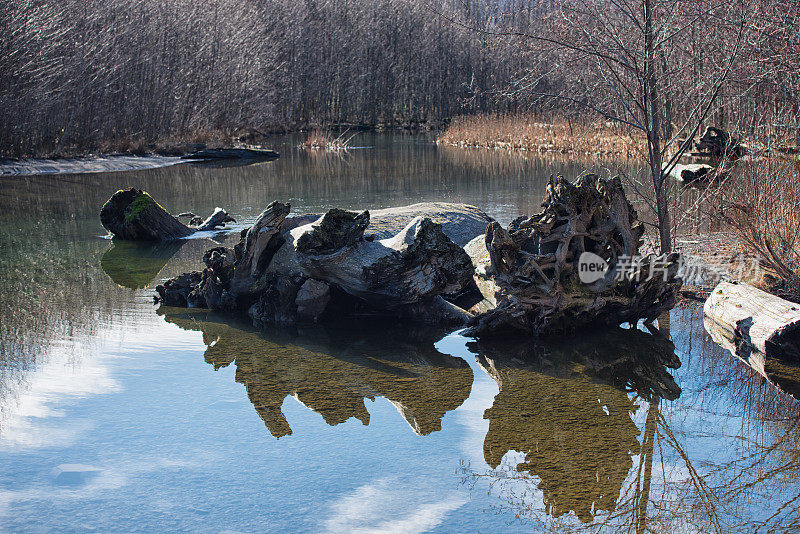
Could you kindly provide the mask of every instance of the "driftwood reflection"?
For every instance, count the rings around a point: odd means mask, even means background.
[[[113,240],[112,245],[102,256],[100,264],[102,269],[111,280],[119,286],[134,289],[146,288],[159,274],[167,263],[186,242],[182,240],[168,242],[156,243]]]
[[[460,406],[469,396],[473,380],[472,370],[464,360],[440,353],[433,345],[443,334],[435,330],[415,331],[408,328],[383,324],[379,326],[361,325],[359,329],[314,327],[296,333],[285,329],[258,333],[248,326],[232,324],[207,312],[163,308],[159,310],[167,321],[186,329],[202,331],[207,348],[204,359],[216,369],[232,364],[236,365],[236,380],[245,386],[249,399],[272,435],[279,438],[293,433],[281,409],[285,398],[290,395],[321,416],[329,425],[337,425],[353,417],[367,425],[370,419],[364,400],[384,397],[393,403],[415,433],[425,435],[441,429],[441,420],[445,413]]]
[[[746,364],[767,380],[771,384],[796,399],[800,399],[800,365],[792,362],[769,356],[759,351],[753,350],[746,344],[736,342],[736,340],[730,338],[726,331],[708,317],[703,317],[703,323],[706,331],[720,347]]]
[[[582,523],[590,522],[598,511],[613,512],[622,487],[633,465],[633,457],[643,452],[638,439],[640,432],[632,417],[640,407],[626,392],[633,391],[646,399],[654,401],[662,397],[673,399],[680,395],[680,389],[667,371],[667,366],[676,367],[680,364],[669,339],[657,333],[653,335],[637,330],[620,330],[576,339],[532,344],[528,341],[478,342],[469,345],[478,355],[478,362],[498,383],[500,390],[484,417],[491,421],[484,443],[484,458],[491,468],[500,468],[504,456],[511,450],[524,454],[524,460],[516,465],[516,472],[537,476],[545,511],[556,518],[573,511]]]

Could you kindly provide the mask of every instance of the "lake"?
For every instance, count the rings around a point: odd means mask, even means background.
[[[0,461],[0,530],[15,532],[161,532],[171,530],[199,532],[578,532],[786,532],[800,529],[799,404],[713,343],[702,327],[702,311],[695,303],[680,306],[650,331],[643,325],[543,342],[521,339],[479,343],[449,330],[373,321],[256,331],[247,322],[199,310],[160,308],[153,304],[153,287],[162,279],[200,266],[201,252],[217,244],[207,238],[166,245],[116,244],[105,238],[97,213],[107,198],[121,187],[144,188],[169,211],[209,214],[216,205],[228,209],[242,229],[272,200],[289,201],[295,213],[318,213],[330,207],[379,208],[433,200],[476,204],[504,224],[517,216],[537,212],[549,175],[559,173],[571,179],[590,165],[580,161],[491,151],[438,148],[422,135],[359,134],[348,153],[309,153],[296,150],[297,136],[275,138],[280,160],[250,166],[218,167],[189,164],[151,170],[100,174],[0,177]],[[592,170],[608,174],[615,165],[606,163]]]

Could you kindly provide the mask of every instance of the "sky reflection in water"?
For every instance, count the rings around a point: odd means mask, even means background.
[[[321,159],[290,151],[273,166],[214,169],[183,166],[140,173],[17,179],[0,181],[0,266],[5,278],[0,294],[0,524],[5,531],[164,531],[497,532],[550,529],[554,531],[785,531],[797,528],[800,463],[797,453],[797,403],[713,344],[704,332],[698,308],[675,309],[664,333],[632,329],[547,343],[477,342],[446,331],[372,323],[255,332],[248,324],[205,312],[154,308],[150,296],[153,281],[194,267],[210,240],[193,240],[176,247],[125,245],[98,239],[97,208],[113,190],[132,184],[149,189],[170,210],[203,212],[223,204],[244,224],[272,199],[290,199],[299,211],[317,211],[330,204],[357,207],[438,199],[463,200],[483,206],[503,221],[535,210],[547,175],[557,169],[569,175],[577,164],[442,152],[418,137],[366,137],[363,144],[376,147],[338,159]]]

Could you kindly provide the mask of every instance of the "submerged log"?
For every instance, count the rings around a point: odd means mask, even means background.
[[[800,305],[780,298],[743,283],[722,282],[714,288],[704,306],[704,314],[711,324],[723,334],[735,346],[735,353],[746,361],[753,350],[762,353],[767,357],[800,363]]]
[[[275,159],[279,157],[278,153],[272,150],[248,148],[220,148],[218,149],[204,149],[182,157],[184,159],[199,160],[246,159],[255,159],[264,160]]]
[[[638,252],[644,230],[625,194],[619,179],[605,180],[590,174],[580,177],[574,185],[559,177],[548,185],[542,212],[529,218],[518,218],[506,230],[496,223],[490,223],[485,235],[483,248],[474,243],[468,246],[473,252],[478,286],[484,294],[488,309],[472,320],[466,335],[483,336],[508,331],[523,331],[539,335],[559,334],[588,325],[616,325],[641,319],[652,320],[673,306],[681,281],[676,275],[679,265],[677,253],[659,257],[639,257]]]
[[[215,229],[233,220],[223,209],[217,208],[211,216],[197,227],[186,226],[162,207],[147,193],[141,190],[133,188],[125,190],[119,190],[105,203],[100,212],[101,223],[115,238],[123,240],[140,241],[166,241],[175,240],[187,237],[197,231]]]

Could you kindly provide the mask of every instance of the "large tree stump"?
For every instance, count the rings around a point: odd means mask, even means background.
[[[141,190],[133,188],[126,190],[119,190],[105,203],[100,212],[101,223],[115,238],[123,240],[142,241],[168,241],[184,238],[198,231],[213,230],[233,220],[223,209],[217,208],[213,214],[197,227],[190,227],[185,225],[161,206],[147,193]]]
[[[581,176],[573,185],[560,177],[550,182],[543,205],[544,211],[534,216],[513,221],[507,230],[495,222],[490,224],[485,235],[486,258],[472,258],[477,267],[477,283],[492,308],[473,319],[467,335],[491,335],[510,330],[530,332],[536,335],[560,334],[587,325],[602,326],[655,318],[673,306],[681,281],[676,276],[679,265],[677,253],[659,258],[637,256],[643,231],[634,209],[627,200],[619,178],[604,180],[593,174]],[[593,260],[605,265],[605,275],[589,284],[580,280],[579,266]],[[470,244],[469,248],[480,251],[481,247]]]

